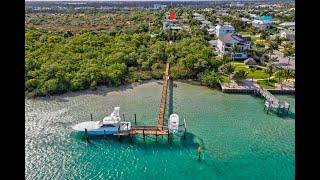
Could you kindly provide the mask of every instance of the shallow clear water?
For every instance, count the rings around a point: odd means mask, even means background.
[[[295,122],[294,117],[295,101],[294,96],[277,96],[291,103],[289,116],[279,117],[272,113],[267,114],[263,109],[263,99],[251,95],[229,94],[199,86],[176,82],[178,86],[173,90],[173,112],[179,114],[181,119],[187,119],[187,140],[181,139],[182,134],[175,136],[172,143],[168,144],[167,137],[160,138],[156,143],[154,137],[147,137],[145,144],[141,136],[136,136],[132,145],[129,138],[124,138],[119,142],[115,137],[99,138],[91,138],[91,144],[84,142],[83,134],[73,132],[70,126],[90,119],[91,112],[94,120],[99,120],[112,112],[114,106],[121,106],[120,114],[125,113],[125,119],[133,121],[134,113],[137,113],[138,124],[156,124],[161,96],[162,85],[155,81],[135,87],[124,87],[116,89],[102,88],[95,92],[69,93],[51,98],[40,98],[33,100],[26,100],[25,146],[26,158],[26,179],[164,179],[294,179]],[[204,149],[203,160],[199,162],[196,149],[200,144]]]

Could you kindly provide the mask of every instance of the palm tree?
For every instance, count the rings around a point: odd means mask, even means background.
[[[230,62],[230,58],[226,55],[223,55],[222,59],[223,65],[224,65],[229,62]]]
[[[269,52],[269,62],[271,59],[271,55],[273,54],[273,50],[276,50],[277,48],[277,44],[273,42],[270,42],[268,49],[267,47],[267,52]]]
[[[252,73],[252,80],[253,82],[254,73],[255,73],[257,69],[255,65],[252,69],[251,67],[250,70]]]
[[[234,54],[238,52],[239,52],[239,48],[237,44],[235,43],[234,43],[231,48],[230,50],[232,59],[234,60]],[[232,55],[233,55],[233,56],[232,57]]]
[[[287,45],[284,51],[284,57],[288,57],[288,65],[289,67],[290,59],[292,56],[293,54],[294,56],[295,51],[292,46],[291,44],[289,45]]]
[[[247,78],[248,72],[247,72],[243,70],[240,70],[236,72],[234,76],[234,78],[238,80],[245,79]]]
[[[284,72],[281,68],[278,72],[277,70],[277,76],[278,76],[281,87],[282,90],[282,81],[280,81],[282,76],[284,75]]]
[[[269,75],[268,82],[269,83],[271,77],[274,72],[274,70],[273,66],[269,65],[266,70],[265,70],[268,75]]]
[[[284,76],[285,74],[286,82],[289,77],[294,77],[295,73],[294,75],[294,71],[290,71],[288,68],[286,72],[285,70]]]
[[[228,74],[229,80],[230,82],[230,77],[233,72],[234,72],[235,68],[235,66],[231,64],[226,64],[224,67],[224,72]]]

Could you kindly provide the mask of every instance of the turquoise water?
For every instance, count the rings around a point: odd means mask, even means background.
[[[71,93],[51,98],[39,98],[35,100],[26,100],[25,148],[26,156],[26,167],[25,173],[26,179],[167,179],[294,179],[295,120],[294,115],[295,101],[294,96],[277,96],[291,103],[290,114],[285,117],[279,117],[272,113],[267,114],[263,109],[263,99],[249,95],[227,94],[204,87],[177,82],[177,86],[173,92],[173,112],[179,114],[181,119],[187,119],[187,140],[181,139],[182,134],[175,136],[172,143],[168,144],[167,137],[160,138],[156,143],[154,137],[147,137],[145,144],[141,136],[136,136],[132,144],[129,138],[124,138],[119,142],[117,138],[112,137],[102,138],[91,138],[91,144],[85,142],[82,134],[71,131],[70,125],[89,120],[92,112],[94,120],[99,120],[112,111],[114,106],[121,106],[120,112],[125,114],[125,119],[133,121],[134,113],[137,113],[138,124],[156,124],[158,113],[162,87],[160,83],[151,82],[135,87],[124,87],[116,89],[101,88],[95,92],[87,91],[79,93]],[[196,149],[200,145],[204,148],[202,162],[197,160],[198,156]]]

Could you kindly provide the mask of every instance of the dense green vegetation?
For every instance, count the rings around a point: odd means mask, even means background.
[[[171,64],[171,78],[182,79],[188,78],[200,80],[205,70],[213,71],[217,69],[220,64],[213,55],[211,50],[208,46],[205,33],[194,26],[191,26],[191,32],[181,32],[179,41],[171,44],[166,41],[163,33],[157,36],[152,38],[146,30],[132,33],[131,31],[125,32],[121,31],[115,34],[104,30],[87,32],[85,31],[74,32],[66,31],[62,32],[58,31],[47,31],[34,27],[26,28],[25,39],[25,48],[26,52],[25,57],[25,87],[27,96],[39,96],[85,89],[96,89],[98,85],[117,86],[126,83],[130,83],[141,80],[153,79],[161,79],[163,74],[164,64],[165,60],[170,60]]]

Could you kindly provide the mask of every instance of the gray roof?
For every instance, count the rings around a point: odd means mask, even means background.
[[[256,61],[252,58],[251,57],[247,59],[244,61],[245,64],[250,65],[255,65],[256,63]]]

